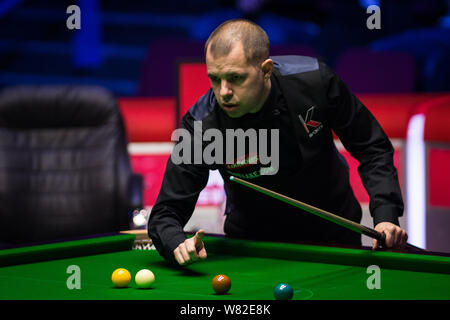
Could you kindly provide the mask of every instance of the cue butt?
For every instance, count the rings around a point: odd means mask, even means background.
[[[233,176],[230,176],[230,180],[238,183],[270,196],[311,213],[356,232],[363,234],[369,237],[377,239],[382,247],[386,248],[386,235],[375,230],[350,220],[304,203],[273,191]],[[405,248],[408,248],[425,252],[426,250],[414,246],[407,243]]]

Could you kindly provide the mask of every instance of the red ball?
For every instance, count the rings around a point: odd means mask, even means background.
[[[217,294],[225,294],[230,290],[231,286],[231,282],[230,278],[225,275],[221,274],[220,274],[216,276],[215,276],[212,281],[212,286],[214,290]]]

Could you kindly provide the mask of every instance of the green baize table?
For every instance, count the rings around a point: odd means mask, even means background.
[[[206,260],[180,268],[170,267],[155,250],[133,250],[135,234],[119,234],[108,236],[0,250],[0,300],[200,300],[222,299],[227,300],[274,300],[273,289],[279,283],[289,283],[294,289],[293,300],[416,300],[450,300],[450,257],[446,256],[379,251],[310,245],[251,241],[208,236],[203,239],[209,256]],[[138,289],[134,281],[134,275],[141,269],[151,269],[157,278],[151,289]],[[111,281],[111,272],[120,267],[128,269],[133,277],[128,288],[115,288]],[[211,281],[216,274],[225,274],[231,279],[232,285],[227,295],[218,295],[212,290]],[[69,288],[70,266],[78,267],[80,288]]]

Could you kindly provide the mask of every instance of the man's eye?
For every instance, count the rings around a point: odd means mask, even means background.
[[[214,76],[210,76],[210,80],[215,83],[219,82],[219,78],[218,78]]]
[[[242,78],[242,76],[238,75],[233,75],[231,78],[232,81],[235,82],[240,81]]]

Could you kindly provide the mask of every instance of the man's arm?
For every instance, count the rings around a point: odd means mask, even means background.
[[[183,230],[184,227],[192,215],[200,192],[207,184],[209,173],[209,168],[203,165],[189,164],[174,164],[170,156],[167,164],[161,188],[155,204],[152,210],[148,224],[148,233],[159,253],[169,262],[175,264],[181,264],[173,252],[178,246],[186,241],[186,236]],[[181,128],[190,127],[185,120]],[[201,240],[201,235],[198,240]]]
[[[350,154],[360,162],[358,170],[364,185],[370,197],[369,209],[374,220],[375,230],[386,233],[386,246],[391,247],[403,246],[406,242],[407,236],[405,231],[399,227],[398,217],[402,215],[404,207],[397,171],[393,164],[393,146],[377,121],[369,111],[350,90],[344,82],[332,71],[325,65],[321,63],[321,70],[330,107],[330,121],[334,131]],[[378,242],[374,241],[373,246],[379,246]]]

